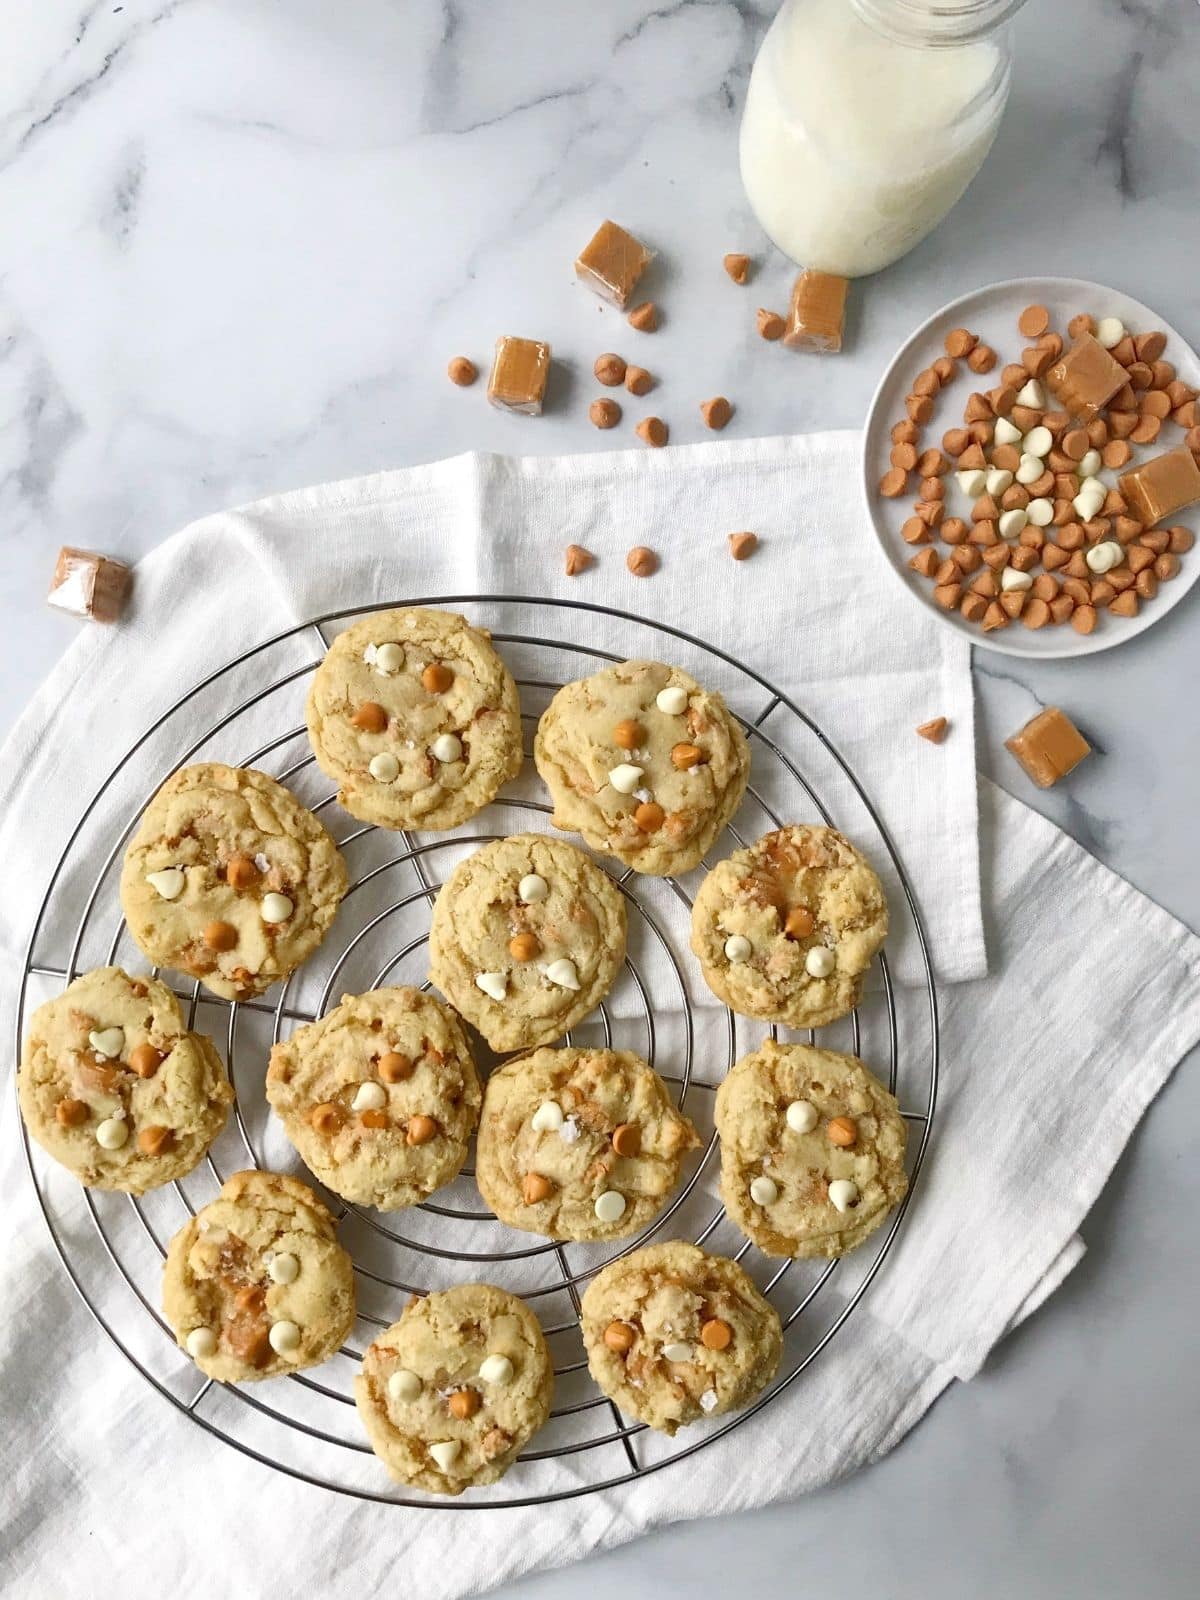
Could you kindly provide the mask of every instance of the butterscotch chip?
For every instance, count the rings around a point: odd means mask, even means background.
[[[942,356],[935,359],[931,364],[931,369],[937,376],[942,385],[949,384],[957,374],[958,364],[954,359],[948,356]]]
[[[733,1331],[728,1322],[718,1318],[710,1318],[701,1325],[701,1342],[706,1349],[718,1351],[727,1349],[732,1341]]]
[[[401,1052],[389,1050],[380,1057],[376,1069],[381,1080],[387,1083],[395,1083],[405,1081],[411,1077],[415,1070],[415,1063],[412,1057]]]
[[[1138,594],[1131,588],[1119,594],[1109,603],[1108,609],[1111,614],[1130,618],[1136,617],[1141,609]]]
[[[361,731],[373,733],[384,732],[388,723],[388,715],[384,707],[377,702],[365,701],[360,703],[350,718],[352,725]]]
[[[139,1131],[137,1141],[139,1150],[144,1154],[151,1156],[158,1156],[171,1147],[174,1141],[173,1130],[163,1125],[148,1125]]]
[[[572,544],[567,547],[564,565],[565,574],[569,577],[577,576],[589,567],[594,559],[589,551],[583,547],[576,544]]]
[[[238,930],[234,925],[224,921],[214,920],[205,926],[202,936],[204,944],[211,950],[217,952],[226,952],[234,948],[238,942]]]
[[[923,501],[936,501],[943,500],[945,496],[945,487],[941,479],[937,477],[927,477],[922,480],[920,487],[920,496]]]
[[[1045,332],[1036,339],[1036,347],[1048,353],[1051,359],[1055,359],[1061,354],[1063,347],[1063,340],[1059,334],[1052,332]]]
[[[1121,492],[1136,515],[1148,528],[1200,499],[1200,466],[1189,449],[1184,445],[1144,462],[1122,475],[1118,481]]]
[[[779,313],[763,308],[759,308],[756,317],[757,328],[761,337],[769,341],[776,341],[781,339],[786,327],[785,319]]]
[[[1167,552],[1156,556],[1153,569],[1156,576],[1160,581],[1168,581],[1176,576],[1182,567],[1176,555]]]
[[[964,595],[960,603],[960,613],[970,622],[980,622],[987,611],[987,601],[982,597],[971,593]]]
[[[598,429],[605,430],[613,428],[619,423],[622,414],[620,406],[612,398],[602,397],[593,401],[589,408],[589,419]]]
[[[636,396],[644,396],[653,386],[654,380],[650,372],[643,368],[630,365],[626,370],[624,382],[627,391]]]
[[[699,409],[705,425],[711,430],[718,431],[724,428],[733,414],[733,407],[724,396],[716,396],[701,403]]]
[[[744,285],[748,278],[751,265],[751,257],[741,253],[727,253],[723,258],[723,266],[725,271],[735,284]]]
[[[936,744],[942,743],[946,736],[949,724],[947,719],[941,715],[929,721],[917,726],[916,731],[920,737]],[[973,598],[982,602],[978,595]]]
[[[653,254],[633,235],[611,220],[605,220],[575,260],[576,275],[598,294],[624,309]]]
[[[937,554],[931,547],[927,546],[915,554],[909,561],[909,567],[925,577],[933,577],[939,567]]]
[[[654,302],[647,301],[642,303],[629,312],[627,319],[629,325],[638,331],[649,332],[657,331],[658,325],[658,308]]]
[[[757,535],[752,532],[737,532],[729,535],[727,540],[731,556],[736,561],[742,561],[748,559],[756,550],[759,542]]]
[[[447,374],[451,382],[457,386],[463,387],[472,385],[478,378],[478,369],[472,361],[463,356],[456,356],[450,360],[447,369]]]
[[[906,410],[911,420],[922,425],[928,422],[933,414],[933,403],[928,396],[911,394],[905,399]]]
[[[1068,333],[1072,339],[1077,339],[1085,334],[1094,334],[1096,330],[1096,324],[1094,319],[1090,314],[1080,313],[1069,320],[1068,327]]]
[[[657,417],[647,417],[639,420],[635,430],[639,437],[648,445],[653,448],[661,448],[668,442],[669,432],[667,424],[661,419]]]
[[[923,477],[936,476],[942,476],[949,472],[949,461],[937,450],[931,448],[923,453],[918,460],[917,469]]]
[[[976,344],[971,350],[967,357],[967,364],[972,371],[978,374],[986,373],[992,370],[996,364],[997,359],[996,352],[989,346],[985,344]]]
[[[1095,607],[1090,603],[1077,604],[1070,618],[1072,627],[1080,634],[1087,635],[1094,631],[1098,619]]]
[[[970,442],[970,437],[965,428],[954,428],[949,430],[943,435],[942,442],[943,450],[949,455],[956,458],[962,455]]]
[[[644,578],[651,576],[658,570],[659,559],[654,551],[648,547],[642,546],[632,547],[628,553],[626,559],[627,568],[635,577]]]
[[[956,328],[946,335],[944,342],[944,347],[947,354],[951,357],[960,359],[969,356],[978,344],[978,336],[963,328]]]
[[[605,386],[614,387],[621,384],[626,374],[626,361],[616,353],[606,352],[597,357],[593,370],[598,381]]]
[[[807,268],[799,274],[793,287],[787,324],[783,337],[788,347],[817,353],[835,353],[841,350],[848,283],[847,278]]]
[[[428,1115],[418,1113],[410,1118],[406,1135],[407,1143],[411,1146],[418,1146],[431,1142],[437,1135],[439,1130],[437,1121]]]
[[[103,623],[114,623],[123,612],[132,584],[132,570],[124,563],[96,552],[64,546],[59,552],[47,598],[48,605],[72,615]]]
[[[665,819],[665,813],[663,807],[654,801],[640,802],[633,814],[634,821],[639,830],[646,833],[654,832],[661,828]]]
[[[893,467],[882,476],[879,485],[879,493],[885,497],[892,498],[899,496],[904,492],[907,480],[907,473],[901,467]]]
[[[1172,409],[1170,399],[1165,390],[1150,389],[1143,394],[1138,406],[1143,415],[1150,415],[1164,421],[1170,414]]]
[[[897,443],[892,446],[889,456],[891,467],[899,468],[906,472],[916,468],[918,459],[918,453],[914,444],[910,443]]]
[[[613,1321],[604,1329],[603,1338],[606,1347],[618,1354],[625,1354],[632,1349],[636,1336],[634,1329],[627,1322]]]
[[[1017,758],[1032,781],[1041,788],[1048,788],[1067,775],[1091,752],[1091,748],[1067,715],[1058,707],[1047,707],[1005,742],[1006,748]]]
[[[1139,417],[1128,437],[1133,443],[1142,444],[1148,444],[1156,441],[1161,430],[1161,422],[1159,418],[1146,414]]]
[[[982,627],[985,632],[998,630],[1008,626],[1011,621],[997,601],[993,601],[986,609],[982,622]]]
[[[523,963],[531,960],[542,951],[540,942],[534,934],[527,932],[517,933],[509,942],[508,951],[514,960]]]
[[[901,527],[901,537],[910,544],[926,542],[930,536],[928,526],[919,516],[914,516],[905,520]]]
[[[621,1123],[614,1130],[612,1136],[613,1149],[619,1156],[627,1158],[635,1157],[640,1153],[642,1146],[641,1128],[635,1123]]]
[[[904,418],[893,425],[890,434],[892,445],[914,445],[918,443],[920,436],[920,429],[910,419]]]
[[[519,414],[541,415],[551,360],[551,349],[548,343],[511,336],[502,336],[496,343],[494,359],[487,390],[488,401],[496,407]]]
[[[1049,312],[1045,306],[1035,304],[1027,307],[1022,311],[1018,319],[1018,328],[1022,335],[1028,339],[1035,339],[1047,331],[1049,324]]]

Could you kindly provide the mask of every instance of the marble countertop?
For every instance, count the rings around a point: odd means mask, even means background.
[[[721,391],[738,406],[725,438],[859,424],[882,366],[911,327],[948,299],[991,280],[1031,273],[1095,277],[1132,292],[1200,342],[1199,124],[1187,116],[1200,74],[1200,10],[1188,0],[1031,0],[1019,19],[1015,92],[993,154],[967,197],[925,245],[854,293],[851,347],[837,360],[804,361],[755,337],[753,307],[784,304],[791,271],[753,225],[736,175],[736,126],[753,51],[773,7],[748,0],[357,1],[352,7],[319,0],[46,0],[24,6],[0,64],[0,610],[5,643],[0,728],[7,728],[76,627],[41,604],[57,547],[70,542],[135,557],[195,516],[272,491],[476,449],[552,453],[613,446],[586,422],[592,356],[638,339],[575,283],[570,262],[600,217],[611,214],[653,241],[664,328],[636,349],[662,375],[661,406],[677,441],[703,437],[696,400]],[[605,1585],[634,1597],[791,1590],[800,1571],[807,1591],[915,1596],[1074,1596],[1193,1595],[1196,1374],[1197,1253],[1160,1220],[1200,1209],[1200,1084],[1189,1061],[1152,1109],[1084,1229],[1090,1254],[1051,1302],[878,1467],[793,1507],[667,1531],[577,1570],[521,1583],[522,1597],[581,1597]],[[979,650],[980,766],[1195,928],[1200,926],[1200,857],[1193,847],[1200,728],[1194,595],[1156,628],[1114,653],[1073,663],[1028,664]],[[483,362],[504,331],[548,338],[562,359],[543,419],[507,418],[444,380],[446,358],[461,350]],[[1066,705],[1101,752],[1061,791],[1035,793],[1002,749],[1004,737],[1044,702]],[[732,291],[719,260],[732,247],[762,258],[754,288]]]

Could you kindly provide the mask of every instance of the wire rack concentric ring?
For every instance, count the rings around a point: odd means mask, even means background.
[[[360,1316],[348,1344],[324,1366],[248,1387],[207,1381],[179,1350],[158,1306],[161,1265],[170,1236],[236,1170],[257,1164],[310,1180],[265,1108],[263,1078],[269,1046],[335,1005],[341,994],[399,982],[425,986],[429,909],[461,855],[512,832],[548,830],[549,808],[531,767],[471,824],[450,834],[395,834],[358,824],[341,812],[307,745],[302,708],[307,681],[339,627],[383,602],[305,620],[239,653],[163,709],[112,769],[68,835],[30,937],[17,1010],[17,1051],[33,1006],[92,966],[114,963],[145,970],[122,922],[116,887],[122,853],[143,808],[168,774],[196,758],[262,768],[293,788],[334,833],[350,867],[350,887],[326,945],[271,998],[227,1003],[171,973],[188,1025],[208,1033],[223,1051],[238,1096],[229,1125],[194,1174],[140,1198],[81,1189],[23,1135],[28,1169],[53,1242],[75,1289],[100,1328],[156,1392],[194,1423],[256,1461],[314,1485],[375,1502],[462,1510],[533,1505],[613,1488],[692,1457],[773,1404],[839,1336],[893,1248],[932,1134],[939,1068],[938,1001],[929,950],[914,891],[878,811],[846,760],[795,700],[731,654],[676,627],[588,601],[456,594],[386,604],[457,607],[490,631],[519,683],[527,751],[539,713],[561,684],[631,656],[672,661],[723,692],[752,744],[752,774],[746,802],[696,875],[651,880],[599,861],[626,900],[630,948],[613,991],[565,1041],[637,1050],[651,1062],[704,1135],[702,1150],[665,1208],[641,1234],[608,1247],[563,1244],[503,1227],[481,1202],[468,1161],[462,1177],[413,1210],[383,1215],[324,1193],[355,1262]],[[728,1223],[715,1188],[718,1159],[712,1116],[713,1092],[733,1062],[770,1032],[720,1007],[703,984],[688,946],[691,900],[704,870],[731,849],[786,821],[840,825],[879,867],[889,888],[893,949],[900,938],[921,984],[901,995],[884,953],[863,1003],[844,1023],[821,1031],[820,1043],[861,1054],[897,1094],[910,1128],[909,1199],[846,1263],[767,1259]],[[556,1396],[552,1417],[501,1484],[448,1501],[390,1486],[359,1425],[350,1386],[365,1344],[400,1314],[410,1294],[482,1278],[518,1292],[537,1310],[555,1360]],[[626,1418],[590,1383],[579,1330],[580,1294],[602,1264],[652,1239],[687,1238],[740,1260],[779,1310],[785,1329],[785,1358],[773,1383],[747,1408],[668,1439]],[[484,1070],[493,1058],[478,1040]]]

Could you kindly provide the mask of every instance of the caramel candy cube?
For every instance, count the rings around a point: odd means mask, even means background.
[[[494,359],[487,390],[488,401],[497,408],[527,415],[541,414],[550,365],[551,349],[547,343],[513,336],[504,336],[497,340]]]
[[[1200,466],[1186,444],[1139,464],[1118,478],[1119,491],[1125,498],[1133,514],[1148,528],[1200,499]]]
[[[637,238],[610,220],[605,220],[576,259],[575,269],[578,276],[599,295],[624,308],[653,255]]]
[[[70,547],[61,547],[47,598],[48,604],[75,616],[105,623],[115,622],[123,611],[132,583],[132,571],[126,564],[96,552]]]
[[[1084,333],[1045,373],[1046,384],[1069,413],[1081,419],[1089,420],[1123,387],[1127,377],[1124,367],[1089,333]]]
[[[1072,771],[1091,752],[1091,748],[1065,713],[1057,707],[1047,707],[1004,743],[1005,747],[1017,758],[1032,781],[1040,788],[1049,788]]]
[[[835,353],[841,350],[848,279],[809,268],[800,273],[794,285],[783,342],[792,348],[818,353]]]

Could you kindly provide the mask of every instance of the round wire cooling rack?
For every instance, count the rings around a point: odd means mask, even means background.
[[[80,1188],[23,1135],[29,1172],[56,1248],[72,1283],[98,1325],[154,1389],[194,1422],[255,1460],[312,1484],[381,1503],[454,1509],[535,1505],[625,1484],[694,1455],[767,1407],[802,1375],[846,1325],[894,1245],[908,1199],[869,1244],[839,1264],[765,1258],[728,1222],[717,1196],[713,1093],[732,1063],[770,1032],[724,1009],[709,993],[688,950],[692,894],[704,871],[729,850],[784,822],[836,819],[822,795],[836,791],[839,824],[879,867],[889,890],[893,941],[901,937],[922,984],[900,990],[882,953],[875,985],[849,1019],[821,1031],[821,1043],[859,1053],[897,1094],[909,1127],[909,1200],[933,1130],[939,1055],[937,996],[925,932],[904,867],[873,803],[846,761],[805,711],[753,669],[680,629],[595,603],[466,594],[388,604],[462,606],[493,635],[519,683],[527,746],[543,706],[563,683],[630,656],[672,660],[722,691],[752,744],[752,775],[744,804],[702,868],[682,879],[650,879],[601,863],[626,899],[630,942],[622,973],[604,1003],[565,1040],[637,1050],[653,1064],[706,1139],[678,1192],[642,1234],[606,1247],[558,1243],[506,1228],[481,1204],[470,1161],[459,1178],[421,1206],[391,1215],[348,1204],[315,1184],[268,1115],[262,1088],[269,1045],[335,1005],[341,994],[399,982],[425,986],[429,908],[462,853],[513,832],[546,830],[550,809],[527,761],[523,775],[463,830],[429,836],[360,826],[341,812],[309,750],[301,706],[306,683],[340,623],[384,606],[364,606],[302,622],[243,652],[203,679],[154,720],[108,775],[69,834],[30,937],[17,1008],[17,1052],[31,1008],[93,965],[144,966],[125,929],[116,892],[121,855],[145,804],[170,772],[198,757],[263,768],[289,785],[324,820],[348,859],[351,885],[325,946],[271,997],[234,1004],[176,978],[187,1022],[222,1043],[237,1098],[231,1122],[195,1173],[140,1198]],[[351,1383],[366,1343],[400,1314],[408,1295],[480,1278],[501,1284],[533,1304],[556,1362],[554,1412],[501,1486],[449,1500],[391,1489],[354,1412]],[[359,1316],[349,1342],[324,1366],[244,1388],[207,1381],[180,1351],[159,1309],[161,1265],[170,1236],[235,1171],[255,1165],[296,1172],[323,1194],[355,1263]],[[694,1425],[683,1444],[629,1421],[590,1383],[578,1324],[582,1286],[604,1263],[654,1238],[685,1238],[738,1259],[781,1313],[785,1354],[773,1383],[742,1412]],[[476,1038],[484,1069],[492,1057]]]

